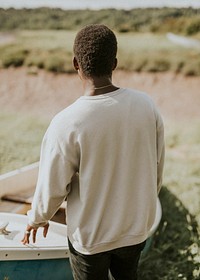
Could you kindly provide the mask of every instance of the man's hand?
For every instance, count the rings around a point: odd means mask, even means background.
[[[29,244],[29,242],[31,234],[32,234],[32,239],[34,244],[36,242],[36,238],[38,227],[35,227],[31,226],[28,224],[25,232],[24,235],[23,239],[21,240],[22,244]],[[49,224],[48,222],[45,226],[41,226],[43,227],[43,236],[46,237],[48,232]]]

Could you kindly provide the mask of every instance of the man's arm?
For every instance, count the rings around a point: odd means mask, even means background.
[[[26,228],[25,235],[22,241],[23,244],[29,243],[29,239],[31,232],[33,235],[33,243],[36,239],[37,229],[40,227],[44,227],[44,235],[46,236],[48,229],[48,222],[57,211],[65,198],[66,198],[70,190],[70,183],[72,178],[76,171],[75,164],[74,166],[75,159],[72,158],[72,152],[68,157],[64,154],[62,149],[58,141],[55,136],[52,132],[55,132],[50,128],[45,135],[42,144],[40,162],[38,179],[36,189],[33,200],[31,210],[27,212],[28,218],[28,224]]]

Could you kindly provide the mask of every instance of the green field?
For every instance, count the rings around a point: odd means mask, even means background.
[[[175,45],[167,39],[166,35],[164,34],[145,32],[140,33],[136,32],[131,32],[127,33],[116,33],[118,40],[118,58],[119,62],[118,69],[134,71],[158,72],[171,71],[178,73],[182,73],[185,75],[200,75],[200,49],[190,49]],[[49,71],[70,73],[74,71],[71,61],[72,61],[72,51],[73,43],[76,33],[75,31],[53,30],[28,30],[24,31],[10,31],[9,34],[13,36],[14,40],[12,43],[0,46],[0,68],[6,68],[12,66],[16,67],[23,66],[38,68],[42,68]],[[2,36],[6,33],[1,33]]]
[[[199,279],[200,275],[199,265],[200,259],[200,242],[199,238],[200,230],[200,173],[199,166],[200,134],[200,121],[195,121],[192,123],[166,122],[165,128],[166,132],[166,158],[164,180],[164,185],[161,191],[160,195],[163,211],[162,221],[155,237],[154,237],[150,251],[141,261],[139,275],[141,280],[173,280],[180,279],[184,280]],[[0,152],[1,156],[0,167],[0,172],[3,173],[39,160],[39,154],[42,137],[48,125],[47,121],[42,121],[36,118],[19,114],[7,114],[5,113],[0,115],[0,125],[1,137]]]

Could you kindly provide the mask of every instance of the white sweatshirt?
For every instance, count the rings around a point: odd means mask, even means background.
[[[67,196],[67,212],[68,236],[75,249],[84,254],[92,254],[120,247],[137,244],[144,241],[147,237],[155,218],[157,196],[161,187],[164,158],[164,132],[162,119],[151,99],[146,94],[133,90],[122,88],[106,94],[94,96],[82,96],[77,101],[54,117],[43,139],[38,180],[32,208],[28,213],[29,223],[36,226],[43,225],[53,216],[63,201]]]

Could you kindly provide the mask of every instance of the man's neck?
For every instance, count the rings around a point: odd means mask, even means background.
[[[111,77],[96,77],[94,78],[84,79],[83,83],[84,91],[84,95],[88,96],[92,96],[105,94],[113,91],[118,89],[117,87],[112,84],[112,80]]]

